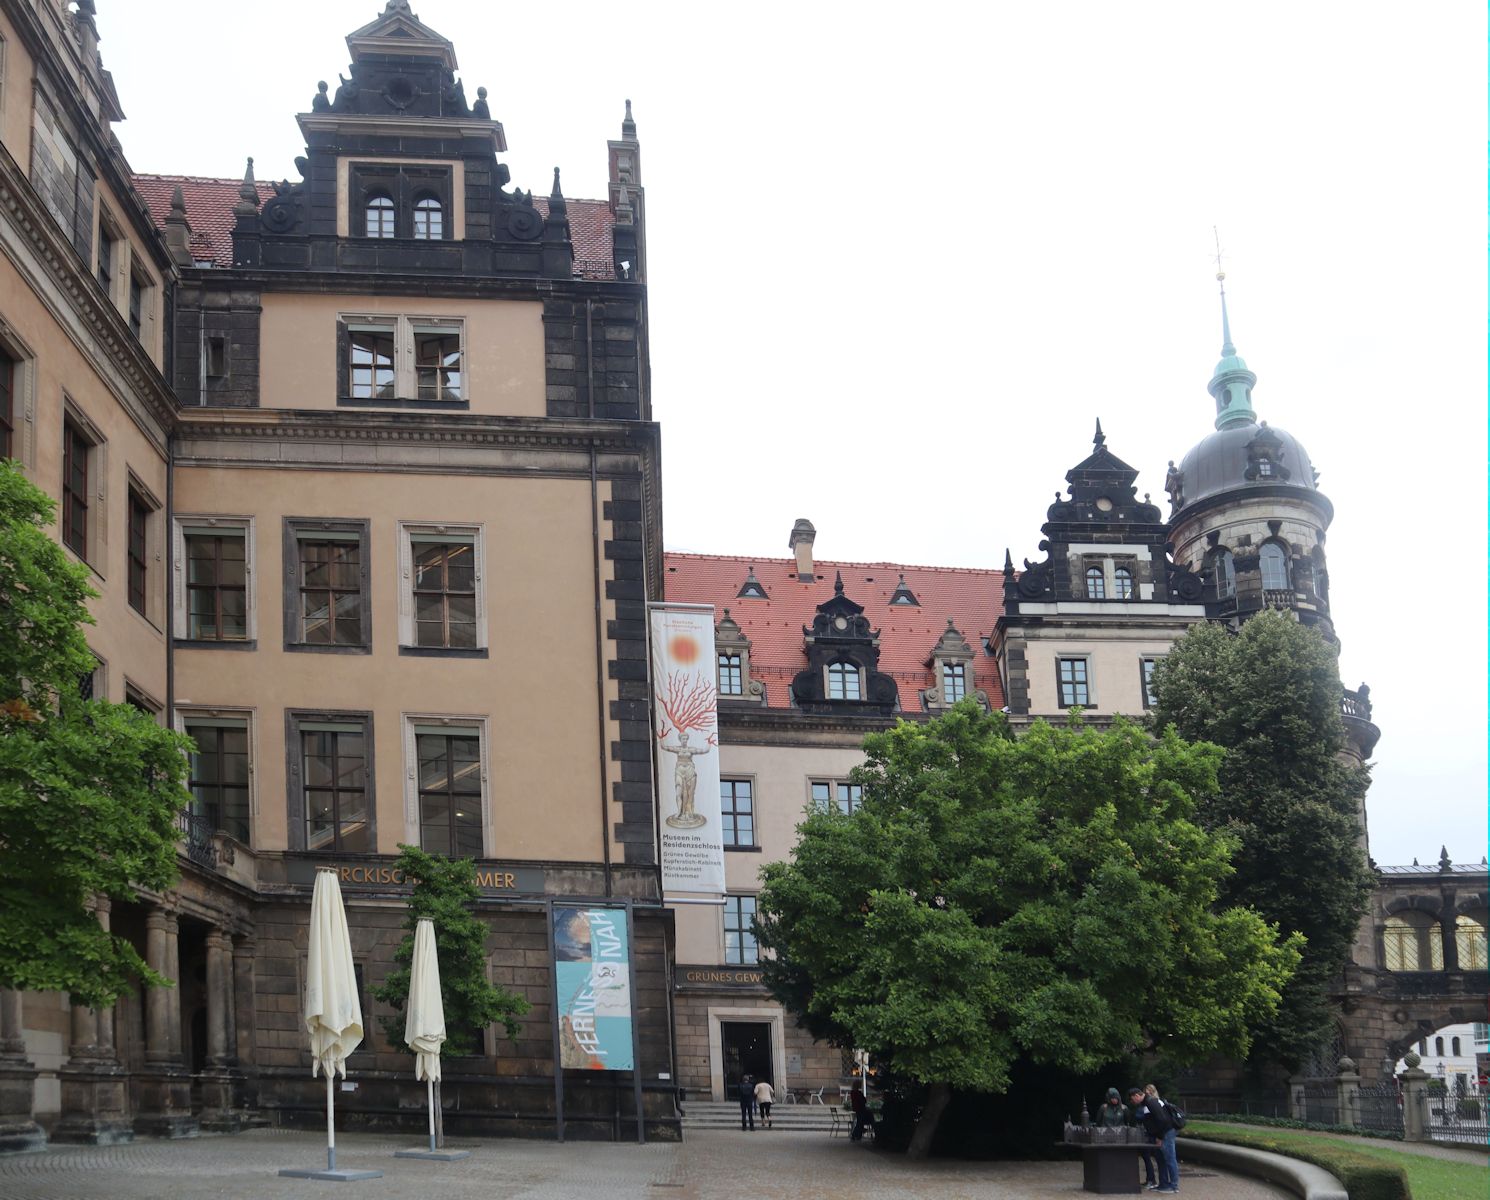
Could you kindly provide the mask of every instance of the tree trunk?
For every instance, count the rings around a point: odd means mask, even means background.
[[[930,1084],[926,1102],[916,1125],[905,1156],[910,1159],[923,1159],[927,1157],[941,1118],[952,1097],[952,1087],[944,1081]]]

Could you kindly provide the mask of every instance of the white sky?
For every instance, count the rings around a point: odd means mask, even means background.
[[[483,84],[506,130],[514,185],[546,192],[556,163],[569,196],[604,196],[607,138],[618,136],[624,97],[633,98],[647,195],[655,416],[664,424],[665,543],[671,549],[781,557],[795,517],[816,523],[818,557],[998,567],[1005,545],[1035,560],[1045,506],[1089,447],[1094,417],[1160,503],[1166,464],[1207,433],[1215,410],[1205,388],[1220,347],[1211,226],[1220,226],[1236,345],[1255,372],[1258,414],[1304,441],[1338,514],[1327,543],[1345,683],[1369,682],[1382,735],[1368,807],[1373,855],[1381,862],[1476,860],[1486,851],[1486,13],[1474,4],[1135,2],[701,5],[415,0],[415,12],[456,44],[469,97]],[[246,8],[184,0],[99,0],[102,51],[129,117],[117,133],[138,171],[237,176],[252,153],[259,179],[289,177],[303,145],[292,116],[347,65],[344,34],[377,16],[384,0],[260,0]]]

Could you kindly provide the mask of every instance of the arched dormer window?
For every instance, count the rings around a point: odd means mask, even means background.
[[[1409,913],[1389,916],[1383,925],[1383,947],[1386,968],[1391,971],[1443,971],[1443,953],[1441,929],[1437,921],[1426,913],[1413,911]]]
[[[827,699],[856,701],[861,700],[860,672],[854,663],[839,661],[827,665],[826,691]]]
[[[1087,568],[1085,572],[1086,592],[1088,599],[1102,599],[1106,598],[1105,577],[1101,566],[1092,566]]]
[[[440,200],[427,194],[417,199],[413,211],[413,235],[416,240],[443,240],[443,210]]]
[[[382,193],[373,193],[367,198],[365,210],[365,235],[370,238],[390,239],[395,237],[395,207],[392,198]]]
[[[1260,547],[1259,560],[1264,591],[1285,591],[1291,589],[1287,552],[1277,542],[1266,542]]]
[[[1119,600],[1128,600],[1132,598],[1134,591],[1133,574],[1131,568],[1120,566],[1114,570],[1114,588],[1115,598]]]

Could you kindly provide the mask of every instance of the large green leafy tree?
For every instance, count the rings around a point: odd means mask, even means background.
[[[409,995],[415,930],[420,917],[433,920],[447,1036],[442,1052],[453,1055],[474,1053],[479,1030],[496,1021],[503,1022],[508,1038],[515,1040],[519,1030],[518,1019],[531,1007],[523,997],[492,984],[487,977],[485,944],[489,926],[472,911],[479,894],[475,879],[475,862],[468,858],[453,859],[401,843],[401,855],[393,866],[414,882],[404,927],[408,932],[394,953],[395,964],[382,985],[372,988],[373,997],[395,1009],[395,1015],[382,1019],[384,1031],[392,1045],[404,1046],[404,1009]]]
[[[96,668],[81,628],[90,623],[88,574],[45,533],[54,505],[9,462],[0,462],[0,767],[0,988],[67,991],[75,1003],[106,1006],[135,978],[162,985],[127,941],[103,931],[90,908],[95,896],[132,900],[138,887],[166,889],[177,879],[176,816],[191,800],[185,788],[189,742],[130,706],[81,698],[79,681]]]
[[[965,701],[943,717],[867,737],[867,763],[853,774],[867,789],[856,813],[814,812],[805,817],[794,861],[766,866],[758,920],[767,980],[778,997],[820,1038],[868,1049],[897,1074],[928,1085],[926,1104],[910,1144],[910,1154],[924,1155],[954,1089],[1003,1092],[1017,1060],[1087,1073],[1137,1050],[1156,1049],[1181,1062],[1221,1049],[1245,1053],[1250,1025],[1272,1010],[1298,956],[1298,948],[1245,908],[1213,908],[1229,870],[1230,837],[1205,832],[1192,821],[1197,799],[1214,792],[1220,751],[1118,722],[1110,731],[1038,723],[1015,741],[1004,718]]]
[[[1334,649],[1314,630],[1279,612],[1264,612],[1246,622],[1237,633],[1210,623],[1191,628],[1155,670],[1153,728],[1174,728],[1182,738],[1203,739],[1225,748],[1217,790],[1203,799],[1197,817],[1205,828],[1229,833],[1237,843],[1233,875],[1222,885],[1225,902],[1249,905],[1286,931],[1297,931],[1308,939],[1303,958],[1274,1017],[1257,1031],[1258,1048],[1270,1058],[1294,1068],[1329,1038],[1334,1021],[1329,988],[1345,962],[1372,883],[1361,845],[1363,800],[1369,780],[1366,769],[1341,757],[1347,744],[1340,712],[1341,687]]]

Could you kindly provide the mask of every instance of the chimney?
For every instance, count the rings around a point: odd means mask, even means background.
[[[809,520],[804,518],[796,520],[789,537],[789,548],[795,552],[798,579],[802,582],[810,582],[814,581],[812,548],[815,540],[815,528]]]

